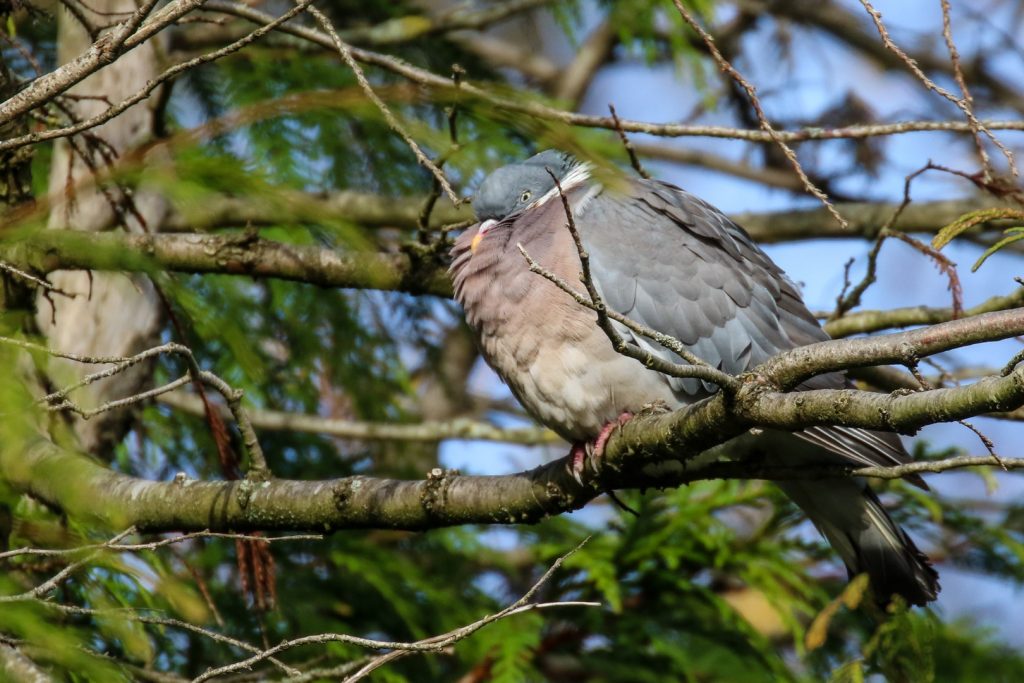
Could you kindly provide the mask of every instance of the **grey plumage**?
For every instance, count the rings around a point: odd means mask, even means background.
[[[630,181],[625,191],[605,189],[590,180],[587,167],[560,153],[549,151],[495,171],[481,186],[473,204],[481,223],[460,236],[453,250],[452,272],[456,295],[479,338],[482,353],[532,415],[570,441],[588,441],[625,411],[634,412],[655,400],[677,407],[708,397],[716,388],[694,379],[667,378],[614,351],[591,313],[546,280],[530,272],[516,245],[521,244],[535,260],[568,282],[577,282],[580,264],[549,169],[559,176],[590,259],[594,282],[609,307],[645,325],[678,338],[697,356],[731,374],[744,372],[780,351],[829,338],[802,302],[797,288],[742,229],[712,206],[670,184],[647,180]],[[867,570],[879,595],[899,594],[915,605],[934,599],[938,590],[937,575],[906,534],[892,521],[864,482],[847,480],[783,483],[783,489],[801,506],[843,558],[851,574]],[[787,464],[829,460],[868,465],[892,465],[909,460],[896,434],[848,428],[820,427],[793,434],[770,435],[776,458]],[[676,363],[681,358],[620,325],[619,332],[628,341]],[[812,378],[801,389],[843,387],[845,376],[837,373]]]

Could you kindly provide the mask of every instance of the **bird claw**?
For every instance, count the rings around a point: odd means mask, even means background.
[[[600,473],[605,448],[612,433],[615,429],[627,423],[634,415],[629,412],[623,412],[615,421],[606,423],[593,441],[587,442],[577,442],[573,444],[570,453],[572,460],[569,469],[570,473],[579,485],[584,486],[582,476],[586,469],[588,461],[594,473]]]
[[[572,446],[570,452],[571,462],[568,468],[570,474],[581,487],[584,486],[582,476],[586,467],[586,460],[588,456],[585,442],[575,442]]]

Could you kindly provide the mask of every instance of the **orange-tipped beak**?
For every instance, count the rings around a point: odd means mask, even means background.
[[[471,253],[475,253],[483,237],[492,227],[499,222],[493,219],[488,219],[481,223],[477,233],[472,239],[470,245]]]

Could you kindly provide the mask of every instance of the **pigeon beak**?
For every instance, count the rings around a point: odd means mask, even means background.
[[[480,224],[477,233],[473,238],[470,246],[471,252],[475,254],[480,242],[484,236],[486,232],[490,230],[498,221],[492,219],[488,219]]]

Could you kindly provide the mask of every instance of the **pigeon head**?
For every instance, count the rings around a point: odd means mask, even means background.
[[[575,158],[565,153],[554,150],[546,150],[524,161],[499,168],[491,173],[480,186],[473,200],[474,212],[481,222],[493,221],[498,222],[520,212],[546,198],[556,187],[549,170],[562,184],[572,170],[581,165]]]
[[[558,194],[552,173],[566,191],[589,176],[589,165],[581,163],[569,154],[554,150],[546,150],[524,161],[496,169],[481,184],[473,200],[475,214],[480,223],[469,249],[474,253],[485,234],[497,225],[513,220],[525,210],[539,206]]]

